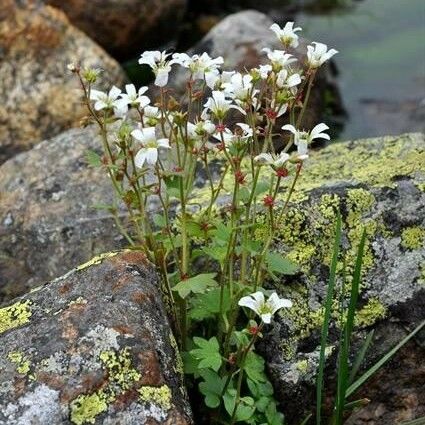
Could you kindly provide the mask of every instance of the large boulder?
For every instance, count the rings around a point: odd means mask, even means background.
[[[268,16],[260,12],[252,10],[247,10],[229,15],[223,19],[216,25],[192,48],[187,53],[191,55],[206,52],[213,57],[222,56],[224,59],[223,70],[236,70],[241,72],[265,63],[267,56],[261,49],[265,48],[285,50],[273,32],[269,29],[273,22]],[[335,66],[323,66],[317,74],[303,123],[306,128],[310,128],[321,121],[326,110],[333,109],[334,114],[342,118],[344,114],[335,80]],[[170,79],[175,92],[181,96],[186,87],[185,82],[188,77],[188,71],[180,67],[175,69]],[[301,62],[305,60],[307,41],[302,38],[300,44],[296,49],[291,51]],[[330,105],[329,101],[330,98],[334,99]]]
[[[387,352],[417,325],[425,319],[425,165],[424,137],[421,133],[402,136],[369,139],[331,145],[313,154],[306,165],[292,204],[287,213],[274,249],[287,255],[301,266],[299,275],[285,280],[277,288],[281,294],[293,300],[294,306],[281,313],[262,346],[272,380],[289,424],[296,424],[314,403],[315,397],[314,387],[320,349],[320,328],[322,324],[337,210],[341,209],[343,218],[343,250],[337,283],[339,298],[342,284],[342,258],[349,276],[353,273],[356,251],[364,228],[367,234],[363,264],[363,276],[353,339],[355,351],[359,349],[360,343],[371,329],[375,331],[372,345],[367,355],[365,365],[370,365]],[[395,424],[424,415],[423,368],[417,360],[425,356],[424,334],[413,342],[374,380],[352,398],[371,398],[373,403],[356,413],[350,424]],[[338,334],[339,306],[335,298],[328,351],[329,355],[326,388],[329,396],[333,395]],[[350,279],[343,287],[348,291]]]
[[[112,204],[113,192],[107,174],[98,169],[89,167],[85,159],[86,149],[100,150],[101,142],[94,127],[84,129],[71,129],[50,140],[45,140],[29,151],[16,156],[0,166],[0,195],[2,200],[0,207],[0,299],[9,299],[22,294],[35,285],[58,276],[95,255],[102,252],[120,247],[123,241],[115,226],[113,217],[106,210],[94,208],[98,204]]]
[[[116,58],[128,58],[140,53],[140,49],[155,46],[159,43],[167,42],[171,39],[176,40],[179,33],[179,26],[185,12],[187,0],[93,0],[89,1],[79,0],[45,0],[45,2],[63,10],[74,25],[83,31],[102,46]]]
[[[2,101],[0,107],[0,163],[18,152],[26,150],[39,141],[57,134],[66,129],[76,125],[85,114],[85,110],[82,104],[76,78],[67,71],[66,64],[73,62],[80,62],[87,67],[101,68],[107,70],[99,87],[105,89],[112,84],[122,85],[126,78],[119,64],[87,36],[70,24],[64,13],[52,7],[44,5],[41,0],[29,1],[3,0],[0,12],[0,94]]]
[[[116,425],[157,424],[184,425],[192,423],[190,408],[183,382],[182,362],[164,308],[155,271],[142,254],[134,251],[104,254],[32,292],[0,310],[0,423],[11,425],[40,424],[93,424]]]

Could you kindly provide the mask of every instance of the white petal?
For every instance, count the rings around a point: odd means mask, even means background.
[[[163,148],[170,148],[169,141],[169,139],[167,138],[162,138],[157,140],[158,147]]]
[[[329,129],[329,128],[326,124],[322,123],[318,124],[312,129],[310,134],[314,137],[315,135],[320,133],[324,131]]]
[[[146,158],[146,162],[151,165],[152,165],[156,164],[158,157],[158,150],[155,148],[149,148],[147,149]]]
[[[163,87],[167,84],[169,71],[168,69],[160,68],[159,68],[157,72],[156,78],[154,83],[156,86]]]
[[[127,94],[131,97],[135,97],[136,95],[136,90],[134,84],[127,84],[125,87]]]
[[[146,160],[146,150],[142,148],[142,149],[139,150],[135,157],[135,164],[137,168],[142,168]]]
[[[240,299],[238,303],[239,306],[246,307],[258,313],[258,306],[254,299],[250,296],[245,296]]]
[[[271,320],[272,314],[268,313],[264,314],[261,314],[261,318],[264,323],[266,324],[270,324]]]
[[[144,139],[144,135],[141,129],[134,129],[131,133],[131,134],[135,139],[139,141],[143,141]]]
[[[113,100],[117,99],[121,92],[121,90],[117,87],[114,85],[110,90],[108,96],[111,100]]]
[[[289,131],[295,135],[297,134],[297,130],[296,129],[293,125],[287,124],[281,127],[282,130],[286,130]]]

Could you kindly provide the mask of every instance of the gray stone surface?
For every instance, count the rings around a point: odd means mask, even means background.
[[[46,5],[40,0],[2,0],[0,11],[0,94],[2,101],[0,107],[0,163],[17,153],[26,150],[45,138],[51,137],[66,129],[77,125],[86,112],[80,98],[80,92],[76,78],[67,71],[66,64],[80,61],[83,66],[100,68],[105,70],[98,85],[100,89],[108,89],[112,84],[121,85],[127,79],[119,64],[94,42],[83,33],[70,24],[64,13],[52,7]]]
[[[158,280],[152,265],[148,263],[143,255],[134,251],[111,252],[95,258],[57,279],[42,286],[0,310],[0,423],[6,425],[55,424],[106,424],[110,425],[153,424],[183,425],[192,423],[191,413],[183,383],[181,359],[161,299]]]
[[[186,7],[187,0],[93,0],[89,1],[81,0],[44,0],[49,4],[63,10],[73,24],[87,34],[115,57],[122,58],[134,57],[141,53],[140,49],[144,47],[154,47],[161,43],[177,39],[179,29]]]
[[[94,128],[76,129],[69,130],[50,140],[45,140],[29,151],[16,156],[0,166],[0,299],[10,299],[25,292],[35,285],[58,276],[101,252],[118,248],[122,245],[122,239],[108,211],[94,208],[98,204],[112,204],[113,193],[108,176],[104,171],[89,167],[85,159],[85,153],[89,148],[101,152],[101,144]]]

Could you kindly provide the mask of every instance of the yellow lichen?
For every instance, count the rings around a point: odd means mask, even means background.
[[[421,227],[408,227],[402,231],[401,238],[401,245],[406,249],[414,250],[422,248],[424,246],[425,238],[425,229]]]
[[[93,258],[87,262],[80,265],[74,270],[79,271],[80,271],[85,269],[93,265],[97,265],[101,263],[105,259],[113,257],[119,254],[121,252],[119,251],[115,251],[111,252],[103,253]]]
[[[169,410],[173,404],[171,402],[172,398],[172,394],[170,389],[167,385],[163,385],[159,387],[149,386],[143,386],[138,389],[139,395],[140,400],[144,402],[149,402],[157,405],[165,410]]]
[[[112,382],[120,387],[121,391],[130,389],[141,377],[141,375],[137,370],[132,367],[132,359],[128,348],[125,348],[118,353],[114,351],[105,351],[100,354],[99,357],[105,367],[108,371],[108,377],[110,382]]]
[[[300,372],[305,373],[308,371],[308,360],[306,359],[299,361],[296,363],[296,367]]]
[[[86,395],[81,395],[76,398],[70,405],[71,413],[70,417],[72,422],[77,425],[82,425],[86,423],[94,424],[98,415],[106,411],[108,407],[107,401],[108,397],[102,390],[100,390],[92,394]]]
[[[79,425],[86,423],[95,424],[96,416],[107,410],[109,404],[113,402],[119,395],[130,389],[141,379],[141,375],[132,365],[131,355],[128,347],[126,347],[119,352],[113,351],[105,351],[100,353],[99,357],[104,367],[108,373],[108,380],[107,384],[104,388],[93,393],[85,395],[83,394],[79,396],[71,402],[71,420],[74,424]]]
[[[11,329],[19,327],[29,322],[32,314],[30,307],[31,301],[27,300],[23,302],[19,301],[11,305],[0,309],[0,334],[1,334]]]
[[[30,370],[30,362],[21,351],[13,351],[8,354],[8,359],[13,363],[16,365],[16,369],[18,373],[26,375]]]
[[[385,318],[387,314],[387,309],[379,300],[375,298],[371,298],[366,305],[356,312],[355,321],[355,325],[359,327],[366,327],[374,324],[377,320]]]

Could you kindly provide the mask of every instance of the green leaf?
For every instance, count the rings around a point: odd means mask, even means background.
[[[335,284],[336,272],[341,240],[341,232],[342,222],[340,213],[338,213],[335,231],[335,235],[333,247],[333,251],[330,269],[330,274],[328,282],[328,288],[325,305],[325,313],[322,326],[321,335],[321,344],[319,360],[319,368],[316,383],[316,425],[320,425],[322,416],[321,414],[322,404],[323,383],[324,379],[325,356],[329,327]]]
[[[223,264],[226,258],[227,251],[227,247],[225,246],[210,246],[212,247],[207,247],[203,248],[204,253],[206,254],[221,264]]]
[[[179,282],[171,290],[178,292],[181,298],[185,298],[191,293],[200,294],[205,293],[208,288],[213,287],[218,285],[214,278],[216,275],[216,273],[209,273],[205,274],[201,274]]]
[[[221,355],[219,351],[219,344],[217,338],[213,337],[208,340],[198,337],[194,337],[193,340],[195,344],[198,348],[191,350],[190,352],[194,357],[195,359],[199,360],[199,368],[210,368],[214,370],[214,371],[218,371],[222,363],[222,359]]]
[[[171,175],[169,176],[164,176],[164,179],[166,187],[167,194],[171,197],[178,198],[180,197],[180,186],[182,181],[182,177],[180,176],[175,175]]]
[[[267,270],[272,273],[278,273],[287,275],[291,275],[295,274],[298,270],[298,266],[294,263],[288,259],[277,253],[269,252],[266,255]]]
[[[85,155],[88,165],[92,167],[100,167],[102,164],[101,156],[99,154],[92,150],[87,150]]]
[[[199,389],[201,393],[205,396],[205,403],[208,407],[212,408],[216,408],[220,405],[221,399],[221,394],[223,390],[225,384],[226,378],[222,378],[215,372],[210,369],[206,369],[199,372],[204,380],[199,383]]]
[[[189,236],[199,237],[203,237],[204,235],[204,233],[202,229],[201,228],[200,224],[192,220],[188,220],[186,223],[186,229],[188,233]]]
[[[247,354],[244,365],[244,369],[250,379],[256,382],[264,382],[267,380],[266,376],[264,372],[265,362],[263,358],[255,353],[251,351]]]
[[[164,216],[159,214],[154,214],[153,217],[153,221],[155,225],[161,228],[166,227],[166,221]]]
[[[226,226],[222,223],[217,223],[216,228],[214,235],[217,240],[228,243],[227,242],[231,239],[230,238],[232,231],[230,224]]]
[[[237,407],[235,416],[236,422],[245,421],[249,419],[253,415],[255,411],[255,403],[253,398],[249,397],[242,397],[239,399],[239,403]],[[237,393],[235,389],[228,389],[223,397],[225,407],[228,414],[232,416],[235,408],[236,400],[236,395]]]
[[[197,296],[193,299],[192,306],[190,310],[189,315],[192,319],[200,321],[208,318],[212,318],[220,312],[220,305],[221,289],[217,288],[204,293]],[[223,291],[223,299],[222,310],[224,313],[230,310],[231,305],[230,300],[229,289],[225,288]]]

